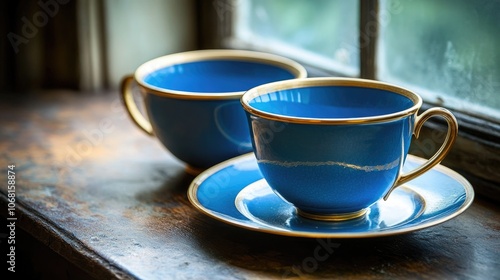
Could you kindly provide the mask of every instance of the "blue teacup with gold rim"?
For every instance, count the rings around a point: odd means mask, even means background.
[[[347,220],[363,216],[371,205],[383,198],[387,199],[391,191],[429,170],[444,158],[453,144],[458,131],[456,118],[445,108],[434,107],[417,116],[422,103],[420,96],[408,90],[394,85],[370,80],[342,78],[307,78],[271,83],[252,88],[243,95],[241,102],[246,111],[251,130],[253,147],[259,168],[264,178],[277,195],[295,206],[299,215],[313,219],[334,221]],[[406,174],[401,172],[413,135],[417,136],[423,124],[430,118],[435,116],[443,117],[448,125],[447,135],[440,149],[425,164]]]
[[[243,93],[252,87],[271,82],[289,79],[306,77],[306,71],[301,65],[291,60],[275,55],[265,53],[239,50],[199,50],[168,55],[151,60],[138,67],[133,76],[123,77],[121,88],[121,95],[125,106],[134,123],[147,134],[157,137],[166,148],[176,157],[188,165],[187,170],[192,173],[196,173],[226,159],[251,151],[251,142],[245,114],[239,102]],[[143,116],[135,103],[132,92],[134,81],[140,89],[147,117]]]

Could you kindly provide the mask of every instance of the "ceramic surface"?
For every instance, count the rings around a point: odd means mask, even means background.
[[[202,170],[229,158],[251,151],[251,141],[245,115],[239,100],[244,91],[261,84],[306,76],[305,68],[293,61],[279,56],[264,53],[238,50],[201,50],[169,55],[146,62],[137,69],[133,77],[125,78],[122,85],[122,94],[127,108],[133,120],[138,126],[149,134],[156,136],[165,147],[177,158],[191,166],[191,170],[198,169]],[[144,107],[147,113],[146,119],[137,110],[131,91],[133,80],[137,83],[143,95]]]
[[[224,162],[213,167],[200,174],[193,182],[188,191],[189,200],[197,209],[211,217],[233,225],[247,229],[281,235],[320,238],[356,238],[392,235],[415,231],[439,224],[455,217],[467,209],[473,201],[474,191],[469,182],[456,172],[441,165],[436,166],[428,172],[395,190],[387,201],[381,200],[372,205],[363,217],[341,222],[327,222],[308,219],[297,215],[294,207],[277,196],[267,184],[259,170],[254,154],[247,154]],[[409,155],[404,166],[405,170],[412,169],[426,160]]]
[[[245,61],[243,56],[240,60],[224,58],[222,57],[208,60],[189,62],[167,66],[154,71],[146,75],[143,79],[144,85],[156,88],[178,91],[204,93],[216,93],[241,92],[263,84],[275,81],[290,79],[295,77],[294,73],[280,66],[263,61]]]
[[[393,188],[398,186],[405,174],[400,171],[409,149],[413,134],[419,131],[415,128],[425,122],[417,113],[422,101],[418,95],[399,87],[369,80],[337,78],[311,78],[285,81],[260,86],[247,91],[242,98],[242,103],[247,113],[254,150],[260,170],[271,188],[284,199],[296,206],[302,215],[324,220],[349,219],[358,216],[382,197],[387,197]],[[444,143],[445,147],[450,147],[457,132],[453,115],[444,109],[434,108],[435,112],[449,121],[449,134]],[[448,151],[442,148],[428,164],[432,166],[439,163],[435,158],[443,158]],[[413,178],[423,173],[419,171],[413,174]]]

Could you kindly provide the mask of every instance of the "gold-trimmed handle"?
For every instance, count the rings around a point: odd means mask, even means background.
[[[427,162],[415,169],[405,174],[400,174],[393,186],[384,197],[386,201],[391,192],[397,187],[425,173],[443,160],[451,149],[452,145],[453,145],[458,134],[458,124],[456,119],[452,113],[446,109],[439,107],[435,107],[430,109],[429,109],[416,118],[414,133],[415,137],[418,138],[421,129],[424,123],[430,118],[436,116],[441,116],[446,120],[448,127],[446,138],[440,148]]]
[[[121,95],[123,103],[129,115],[135,124],[141,129],[149,135],[153,136],[153,130],[151,124],[142,114],[138,108],[134,100],[132,92],[132,85],[134,81],[133,75],[130,75],[123,78],[121,84]]]

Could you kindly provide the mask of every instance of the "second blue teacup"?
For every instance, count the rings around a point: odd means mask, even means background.
[[[226,159],[251,151],[250,137],[245,115],[239,101],[244,92],[252,87],[271,82],[289,79],[306,77],[306,71],[301,65],[291,60],[275,55],[265,53],[239,50],[200,50],[168,55],[154,59],[143,64],[136,70],[134,75],[125,77],[122,82],[121,94],[126,108],[135,124],[148,134],[156,136],[167,149],[176,157],[187,164],[189,172],[196,173]],[[147,119],[142,115],[135,104],[131,89],[134,81],[138,84],[143,96],[144,105],[147,115]]]
[[[282,198],[295,206],[299,214],[308,218],[323,220],[346,220],[362,216],[370,206],[382,198],[387,198],[393,189],[424,173],[440,162],[447,154],[455,140],[458,130],[457,122],[450,112],[442,108],[432,108],[417,116],[422,100],[417,94],[397,86],[369,80],[340,78],[307,78],[271,83],[253,88],[244,94],[241,101],[246,112],[252,133],[252,141],[259,168],[271,188]],[[442,116],[448,123],[447,137],[439,151],[422,166],[406,174],[402,174],[401,170],[408,152],[413,133],[417,136],[424,122],[432,116]]]

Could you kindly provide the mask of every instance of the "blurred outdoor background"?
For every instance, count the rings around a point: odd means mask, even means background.
[[[38,1],[8,0],[0,3],[2,43],[1,47],[0,92],[8,93],[45,88],[68,88],[80,90],[116,89],[122,76],[131,73],[142,63],[155,57],[172,53],[203,48],[239,47],[269,51],[288,56],[306,64],[326,70],[333,75],[358,76],[360,72],[360,50],[369,42],[359,28],[359,1],[347,0],[185,0],[181,1],[171,0],[42,0]],[[369,24],[377,25],[377,44],[375,56],[377,79],[403,85],[415,90],[428,101],[498,121],[500,116],[500,0],[380,0],[378,19]]]
[[[378,79],[406,86],[415,90],[429,101],[441,104],[444,100],[446,105],[468,112],[475,110],[497,116],[500,109],[500,0],[480,0],[476,1],[462,0],[381,0],[379,11],[379,35],[376,60]],[[277,51],[284,45],[291,45],[297,48],[292,52],[313,53],[318,64],[341,73],[355,76],[359,74],[359,49],[365,47],[366,36],[359,37],[359,1],[317,0],[313,1],[291,0],[267,1],[263,0],[236,1],[240,11],[237,34],[247,41],[265,45],[280,45]]]

